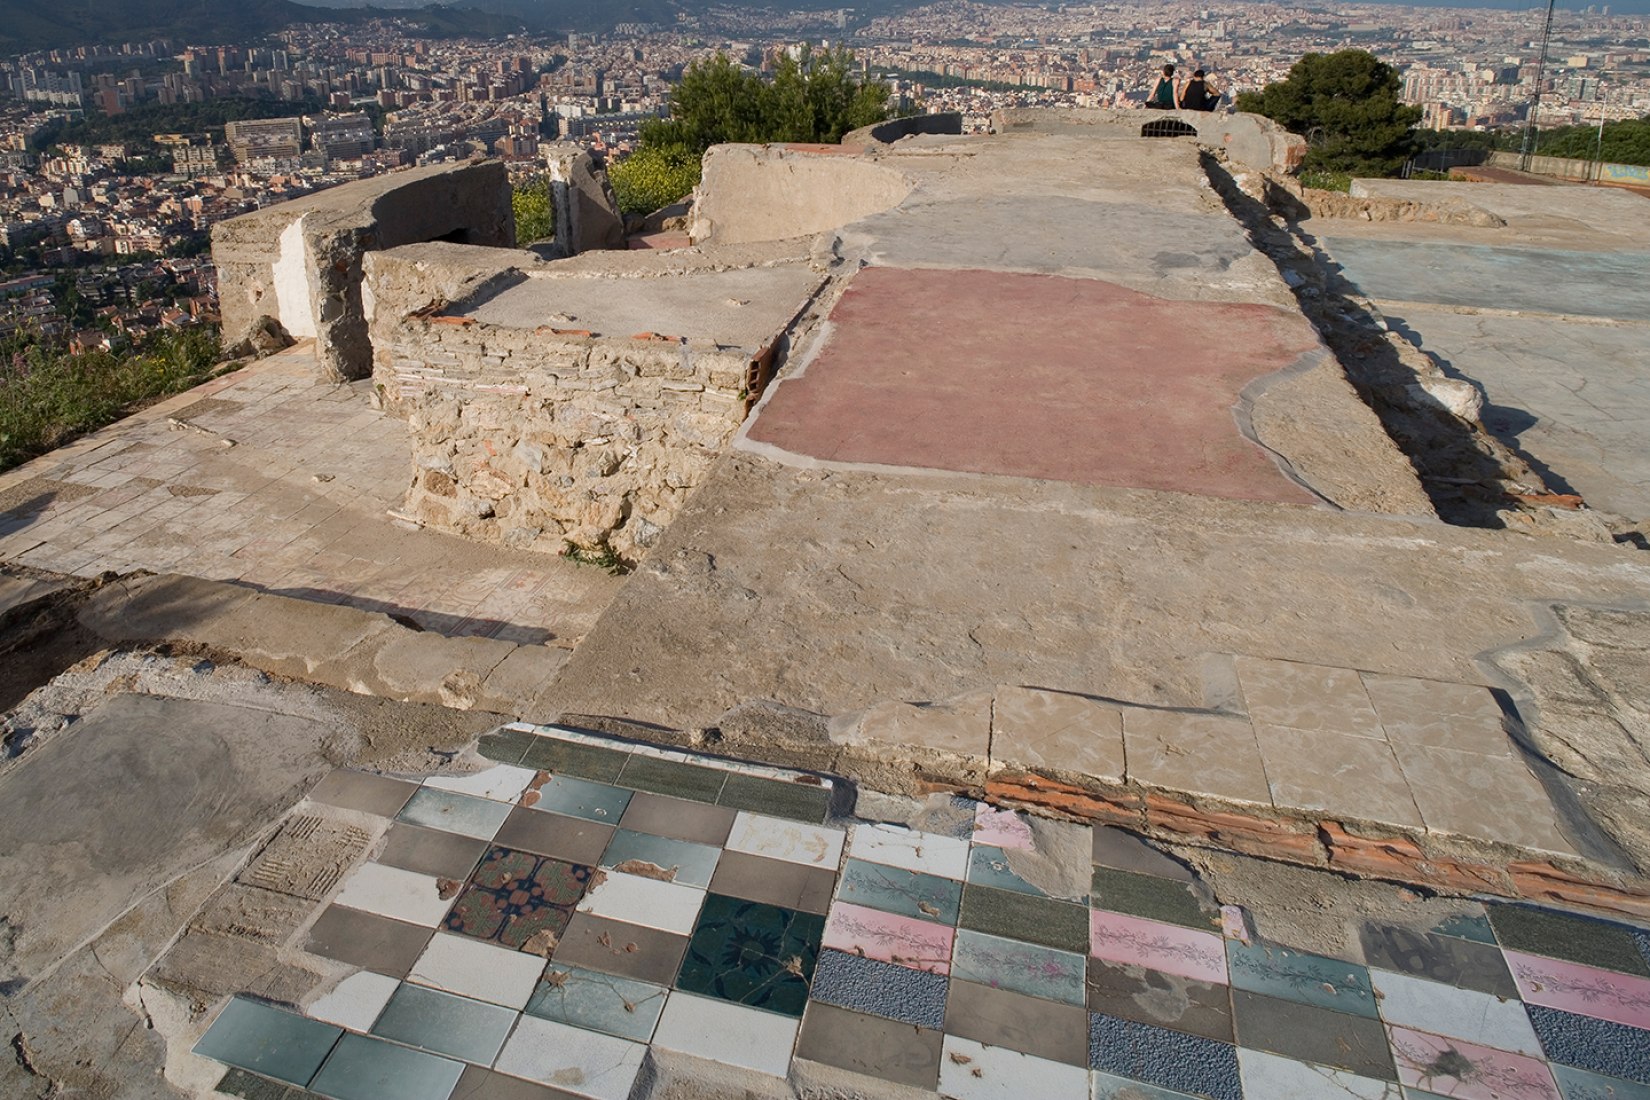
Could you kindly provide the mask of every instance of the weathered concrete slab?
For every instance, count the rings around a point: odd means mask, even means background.
[[[1650,244],[1650,219],[1645,218],[1642,197],[1609,188],[1571,187],[1534,187],[1522,184],[1475,183],[1360,179],[1352,182],[1353,196],[1422,202],[1438,202],[1456,198],[1480,207],[1506,220],[1511,233],[1522,239],[1560,234],[1572,238],[1595,234],[1604,250],[1641,248]]]
[[[22,605],[44,597],[62,589],[65,584],[38,578],[0,574],[0,615]]]

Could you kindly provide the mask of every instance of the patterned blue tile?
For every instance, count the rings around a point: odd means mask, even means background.
[[[1565,1100],[1650,1100],[1650,1088],[1645,1085],[1604,1076],[1552,1062],[1550,1067]]]
[[[948,985],[945,976],[828,949],[821,952],[816,965],[811,993],[812,999],[860,1012],[897,1020],[919,1027],[939,1030],[943,1027]]]
[[[612,825],[617,825],[631,797],[629,790],[563,775],[554,775],[540,788],[538,801],[534,804],[534,808]]]
[[[962,886],[957,881],[928,874],[880,865],[850,858],[846,862],[840,881],[838,895],[842,901],[915,918],[953,925],[957,923]]]
[[[341,1028],[318,1022],[242,997],[231,1000],[194,1048],[194,1053],[242,1069],[302,1086],[308,1084],[343,1032]]]
[[[990,986],[1074,1005],[1085,1004],[1085,956],[960,928],[956,935],[951,968],[951,976]]]
[[[1526,1003],[1525,1008],[1545,1052],[1552,1062],[1580,1068],[1596,1074],[1650,1085],[1650,1032],[1624,1025]]]
[[[1245,944],[1237,940],[1226,940],[1230,979],[1233,987],[1327,1009],[1375,1018],[1377,1011],[1367,969],[1360,965],[1259,942]]]
[[[1140,1080],[1160,1087],[1217,1100],[1243,1100],[1235,1047],[1208,1039],[1096,1013],[1090,1013],[1090,1068],[1110,1074]]]
[[[334,1100],[447,1100],[465,1069],[463,1063],[368,1037],[346,1033],[310,1086],[312,1091]]]
[[[991,845],[975,844],[971,849],[967,876],[967,882],[1040,897],[1048,897],[1044,891],[1020,877],[1011,868],[1004,850]]]

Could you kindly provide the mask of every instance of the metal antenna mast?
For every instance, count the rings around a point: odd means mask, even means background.
[[[1537,119],[1543,92],[1544,72],[1547,61],[1556,0],[1549,0],[1541,39],[1533,90],[1529,105],[1526,124],[1521,147],[1520,171],[1529,172],[1534,154],[1537,132]]]

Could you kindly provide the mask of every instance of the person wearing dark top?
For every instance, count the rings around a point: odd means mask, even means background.
[[[1207,84],[1205,71],[1198,68],[1180,89],[1179,104],[1182,109],[1201,111],[1213,111],[1220,98],[1220,93]]]
[[[1167,63],[1162,69],[1162,74],[1145,104],[1148,109],[1173,109],[1178,105],[1174,77],[1175,66]]]

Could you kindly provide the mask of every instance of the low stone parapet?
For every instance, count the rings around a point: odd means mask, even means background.
[[[1163,125],[1172,121],[1193,131],[1184,136],[1193,137],[1201,144],[1222,149],[1231,160],[1251,168],[1293,173],[1301,166],[1307,148],[1305,139],[1263,116],[1249,113],[1172,110],[1105,109],[1067,110],[1040,108],[1005,108],[992,114],[992,127],[996,133],[1074,133],[1093,138],[1135,139],[1178,132],[1178,128]]]

